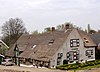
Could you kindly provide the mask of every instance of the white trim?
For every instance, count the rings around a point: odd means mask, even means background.
[[[96,60],[94,59],[88,59],[90,60],[86,60],[89,61]]]

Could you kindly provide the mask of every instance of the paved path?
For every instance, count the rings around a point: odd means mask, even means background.
[[[46,68],[30,68],[26,67],[12,66],[4,66],[0,65],[0,72],[75,72],[73,71],[60,70],[53,70]],[[84,70],[74,71],[77,72],[100,72],[100,68],[96,68],[92,69]]]
[[[57,70],[53,70],[45,68],[28,68],[24,67],[12,66],[1,66],[0,64],[0,72],[67,72],[68,71]],[[7,70],[8,70],[9,71],[7,71]]]

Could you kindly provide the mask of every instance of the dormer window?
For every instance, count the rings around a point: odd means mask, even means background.
[[[71,39],[70,42],[70,47],[79,47],[80,43],[79,45],[79,39]]]
[[[38,45],[33,45],[32,48],[33,49]]]
[[[89,43],[89,42],[85,37],[84,39],[85,43]]]
[[[49,45],[52,45],[53,44],[55,40],[53,39],[52,38],[49,42]]]
[[[89,43],[89,41],[87,40],[84,41],[87,43]]]

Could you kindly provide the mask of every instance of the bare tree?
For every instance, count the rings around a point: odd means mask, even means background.
[[[50,29],[52,28],[48,27],[44,29],[44,32],[50,32],[52,30]]]
[[[39,34],[38,30],[36,30],[31,33],[34,35],[38,35]]]
[[[8,22],[7,20],[3,25],[2,27],[3,41],[8,45],[13,44],[22,34],[27,32],[25,27],[24,26],[22,19],[18,18],[12,19],[14,18],[10,18]]]
[[[63,23],[62,25],[58,25],[56,26],[56,30],[60,31],[62,29]]]

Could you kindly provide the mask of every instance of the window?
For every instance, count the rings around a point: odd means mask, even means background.
[[[58,53],[58,57],[62,57],[63,55],[63,53]]]
[[[70,52],[69,55],[69,61],[73,61],[73,52]]]
[[[90,56],[93,55],[93,50],[86,50],[86,56]]]
[[[38,45],[33,45],[32,48],[33,49]]]
[[[86,43],[90,43],[89,42],[85,37],[84,40]]]
[[[73,62],[75,60],[79,60],[79,51],[71,51],[67,53],[67,59],[69,62]]]
[[[67,53],[67,60],[69,61],[73,61],[73,52],[71,51]]]
[[[75,50],[74,55],[74,60],[79,60],[79,52],[78,51],[76,52]]]
[[[57,61],[57,65],[60,65],[62,59],[63,53],[58,53]]]
[[[79,47],[79,39],[71,39],[70,42],[70,47]]]
[[[49,45],[52,45],[53,44],[55,40],[53,39],[52,38],[49,42]]]

